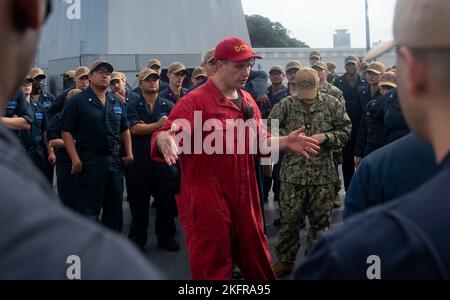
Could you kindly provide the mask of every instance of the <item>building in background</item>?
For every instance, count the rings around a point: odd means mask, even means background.
[[[338,29],[340,30],[336,30],[335,34],[333,36],[333,48],[339,48],[337,49],[344,48],[351,48],[351,35],[348,31],[347,29]]]
[[[285,66],[290,60],[298,60],[305,66],[309,66],[309,53],[313,50],[319,51],[322,55],[322,61],[327,62],[332,61],[336,63],[338,75],[345,73],[345,69],[344,65],[345,57],[352,55],[357,55],[360,59],[362,61],[367,52],[365,48],[345,48],[340,49],[328,48],[256,48],[255,51],[264,58],[261,60],[257,60],[255,68],[258,70],[263,70],[268,72],[272,66],[277,65]],[[376,59],[387,66],[391,66],[395,64],[396,58],[395,52],[392,51]]]
[[[187,1],[173,0],[94,0],[58,0],[53,2],[54,10],[44,29],[35,63],[35,65],[44,68],[49,76],[49,90],[55,94],[62,89],[62,76],[67,70],[81,65],[90,66],[92,62],[98,59],[108,60],[120,71],[126,74],[132,87],[137,84],[136,73],[145,66],[150,58],[157,58],[162,62],[163,68],[167,68],[173,61],[182,61],[189,69],[200,65],[202,54],[214,46],[222,39],[228,36],[238,36],[250,41],[242,5],[240,0],[191,0]]]
[[[53,13],[44,28],[34,66],[43,67],[48,75],[48,90],[55,95],[61,91],[63,75],[67,70],[81,65],[90,66],[96,59],[104,59],[110,61],[118,71],[124,72],[127,76],[129,85],[134,88],[137,84],[136,73],[145,66],[150,58],[157,58],[162,62],[163,68],[167,68],[173,61],[182,61],[189,69],[199,65],[203,54],[218,43],[222,39],[229,36],[238,36],[250,41],[241,0],[128,0],[55,0]],[[344,72],[344,58],[349,55],[356,55],[362,59],[366,53],[366,48],[351,48],[350,35],[347,30],[336,30],[334,48],[321,49],[309,48],[260,48],[255,50],[265,59],[257,61],[256,69],[268,72],[273,65],[283,65],[292,60],[300,60],[305,66],[309,65],[308,56],[311,50],[320,50],[324,61],[334,61],[337,65],[340,75]],[[391,52],[378,59],[389,67],[395,63],[395,54]]]

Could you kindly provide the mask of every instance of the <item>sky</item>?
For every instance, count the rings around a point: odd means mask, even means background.
[[[313,48],[333,48],[333,35],[336,29],[348,29],[351,34],[351,46],[354,48],[366,48],[365,25],[365,0],[241,0],[245,14],[250,15],[256,14],[267,17],[274,22],[277,21],[290,31],[290,36],[298,39],[306,43]],[[392,39],[392,30],[395,5],[397,0],[369,0],[369,12],[371,36],[372,43],[380,41],[386,41]]]

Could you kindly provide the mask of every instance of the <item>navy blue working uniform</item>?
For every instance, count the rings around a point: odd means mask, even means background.
[[[381,97],[381,93],[379,88],[372,96],[371,91],[371,87],[372,86],[369,85],[361,87],[358,90],[358,95],[360,106],[358,114],[359,114],[359,118],[361,118],[363,109],[365,108],[370,101],[375,100]]]
[[[160,84],[159,91],[157,92],[161,93],[167,89],[171,88],[170,87],[170,86],[167,82],[160,80]],[[130,92],[132,92],[137,95],[141,94],[141,90],[139,86],[137,87]]]
[[[90,87],[87,90],[73,97],[64,110],[62,131],[71,133],[75,141],[79,157],[83,164],[82,172],[76,176],[77,186],[77,208],[80,213],[92,219],[99,220],[101,210],[103,209],[101,221],[104,225],[119,232],[122,230],[122,222],[123,218],[122,211],[123,183],[124,174],[120,154],[121,143],[120,134],[129,128],[125,109],[122,103],[114,93],[106,92],[105,107],[101,102]]]
[[[58,194],[60,199],[64,205],[74,210],[78,209],[77,208],[76,195],[76,181],[75,176],[71,175],[72,163],[70,157],[65,148],[55,149],[56,161],[56,168],[57,184]],[[54,116],[49,122],[47,134],[49,141],[58,139],[62,139],[61,133],[62,129],[63,121],[63,112],[61,111]]]
[[[343,165],[342,163],[344,182],[345,190],[347,190],[349,186],[355,170],[354,159],[354,154],[356,145],[358,129],[361,118],[361,103],[358,94],[358,90],[362,87],[367,86],[366,80],[362,77],[358,75],[358,78],[354,86],[350,84],[345,75],[343,75],[335,80],[334,85],[342,91],[343,93],[346,104],[346,110],[352,122],[352,131],[351,138],[343,150]]]
[[[181,89],[181,93],[180,98],[177,98],[177,97],[172,91],[169,86],[169,88],[165,89],[164,91],[160,92],[159,96],[164,99],[171,101],[174,104],[176,104],[179,99],[180,99],[187,94],[187,89],[183,88]]]
[[[125,107],[126,109],[126,107],[130,102],[132,100],[136,98],[139,98],[139,94],[134,93],[136,92],[126,90],[125,95],[125,101],[123,103]]]
[[[271,97],[269,97],[272,107],[273,107],[286,97],[291,96],[289,84],[288,85],[286,88],[284,88],[276,93]]]
[[[276,94],[282,90],[285,90],[286,88],[287,87],[283,85],[281,89],[278,92],[274,93],[273,88],[273,86],[269,86],[266,93],[272,106],[273,106],[274,101],[273,99]]]
[[[263,119],[267,119],[272,109],[272,105],[267,97],[267,101],[258,101],[259,97],[263,96],[267,96],[268,82],[269,78],[266,72],[262,71],[251,71],[246,85],[245,86],[245,90],[250,93],[256,102],[261,113]]]
[[[384,146],[386,142],[383,137],[384,119],[383,108],[383,104],[389,96],[385,95],[378,98],[369,102],[364,109],[359,128],[358,132],[356,145],[355,150],[355,156],[360,157],[366,157],[371,153]]]
[[[11,99],[6,103],[4,117],[9,118],[11,118],[15,116],[24,118],[30,125],[33,121],[33,117],[26,104],[26,101],[24,95],[22,91],[19,91],[18,94]]]
[[[16,96],[15,96],[6,103],[4,117],[8,118],[19,117],[23,118],[31,125],[33,122],[33,116],[30,110],[29,105],[26,104],[26,101],[23,93],[21,89]],[[20,132],[16,132],[17,135]]]
[[[186,95],[188,94],[199,87],[205,84],[208,80],[208,78],[204,78],[198,82],[187,89],[186,94]]]
[[[128,198],[132,215],[132,223],[130,228],[129,237],[139,248],[143,249],[147,242],[149,221],[149,209],[150,197],[153,196],[156,204],[156,218],[155,231],[159,244],[164,244],[173,239],[176,232],[174,218],[177,214],[175,195],[178,188],[178,172],[177,167],[169,167],[165,162],[155,161],[151,160],[151,134],[139,136],[132,135],[132,141],[134,161],[132,167],[129,169],[127,178]],[[140,97],[131,101],[127,107],[127,114],[129,121],[131,127],[139,123],[148,124],[156,123],[164,116],[168,117],[174,105],[169,101],[159,96],[152,111],[150,107],[141,94]]]
[[[380,269],[382,279],[388,280],[393,279],[450,279],[450,240],[446,234],[450,229],[450,223],[447,218],[450,207],[449,195],[450,191],[450,154],[448,154],[439,167],[436,175],[417,190],[383,206],[375,208],[351,219],[343,227],[325,235],[304,263],[296,270],[294,275],[295,279],[367,279],[367,272],[370,265],[366,263],[370,256],[377,255],[381,262]]]
[[[274,201],[277,202],[279,201],[280,193],[280,189],[281,185],[280,176],[281,167],[283,160],[285,152],[280,152],[278,162],[274,165],[273,172],[272,177],[273,175],[273,183]],[[272,108],[280,102],[280,101],[289,96],[291,96],[289,83],[288,85],[289,86],[285,88],[276,93],[271,100]]]
[[[369,208],[389,202],[394,199],[413,191],[419,187],[433,176],[437,166],[436,165],[432,146],[421,141],[413,133],[376,151],[361,161],[360,167],[357,169],[345,198],[345,207],[343,215],[345,219],[369,209]]]
[[[68,93],[72,90],[76,88],[74,87],[69,87],[68,89],[64,90],[61,94],[56,97],[53,103],[49,109],[47,111],[47,116],[50,121],[53,117],[60,112],[63,111],[67,98]]]
[[[45,110],[41,103],[30,98],[30,102],[25,101],[25,104],[32,116],[32,122],[30,130],[23,130],[18,133],[19,138],[27,154],[37,167],[47,178],[52,185],[52,176],[50,179],[48,172],[48,153],[45,141],[48,123],[48,121]]]
[[[52,95],[46,92],[42,92],[39,97],[38,102],[42,105],[46,112],[47,113],[50,108],[51,108],[55,101],[55,97]]]
[[[400,104],[398,100],[398,94],[396,89],[395,89],[388,92],[386,100],[383,104],[384,119],[383,121],[384,123],[383,138],[387,143],[391,143],[409,134],[411,130],[405,120]]]
[[[45,110],[46,116],[48,119],[48,112],[53,105],[55,101],[55,100],[54,96],[46,92],[41,92],[41,93],[37,102],[39,102]],[[46,162],[45,169],[43,170],[45,175],[53,185],[54,167],[47,159]],[[47,147],[46,149],[45,147],[45,156],[48,157]],[[33,99],[33,97],[30,98]]]
[[[354,156],[362,156],[362,157],[379,148],[384,143],[381,141],[377,141],[381,139],[381,134],[377,137],[372,137],[377,134],[374,132],[369,132],[369,136],[366,131],[374,128],[379,130],[379,128],[372,127],[369,125],[371,122],[371,118],[376,118],[377,103],[375,100],[381,98],[381,94],[379,88],[372,96],[371,91],[371,86],[367,85],[359,88],[358,93],[358,100],[360,104],[359,112],[357,113],[359,120],[359,125],[356,132],[356,140]],[[367,147],[367,138],[368,136],[374,139],[369,145],[371,147]],[[359,129],[363,126],[363,132]],[[358,139],[360,144],[358,146]],[[355,111],[356,113],[356,106]]]

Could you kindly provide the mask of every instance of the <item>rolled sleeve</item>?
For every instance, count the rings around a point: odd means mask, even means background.
[[[130,127],[129,121],[128,120],[127,113],[123,104],[122,105],[122,115],[121,120],[120,131],[123,132],[129,129]]]
[[[129,123],[129,127],[132,127],[136,125],[137,124],[141,123],[141,118],[140,120],[139,114],[137,110],[137,101],[129,101],[131,102],[127,105],[126,110],[127,118]]]
[[[33,123],[33,119],[34,119],[31,111],[29,107],[25,103],[25,99],[23,95],[22,96],[18,96],[17,100],[17,104],[16,115],[25,119],[30,125]]]
[[[78,98],[75,98],[68,102],[64,110],[63,115],[62,127],[62,131],[71,133],[73,136],[77,132],[78,116],[79,111],[78,110]]]

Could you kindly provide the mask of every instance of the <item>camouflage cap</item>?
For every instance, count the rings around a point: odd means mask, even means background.
[[[285,73],[282,67],[277,65],[274,66],[273,65],[269,71],[269,74],[272,74],[272,72],[277,71],[282,73],[283,74]]]
[[[160,69],[162,66],[162,65],[160,61],[161,60],[156,59],[152,59],[150,60],[149,60],[147,64],[147,68],[153,68],[151,67],[158,66]]]
[[[337,68],[337,66],[335,62],[331,61],[326,63],[329,71],[336,70]]]
[[[355,55],[350,55],[345,58],[345,65],[349,64],[350,63],[356,64],[356,65],[360,64],[360,62],[359,58]]]
[[[382,74],[379,82],[379,86],[390,86],[394,88],[398,87],[397,86],[396,81],[396,74],[393,72],[386,72]]]
[[[301,62],[296,60],[295,60],[288,62],[288,64],[286,66],[286,72],[287,72],[292,69],[297,69],[299,70],[303,68],[303,66]]]
[[[111,81],[116,80],[121,80],[125,82],[126,82],[126,75],[124,73],[120,72],[113,72],[111,77]]]
[[[180,62],[174,62],[169,66],[168,73],[177,73],[183,71],[185,71],[187,73],[186,67]]]
[[[154,76],[160,79],[159,73],[154,70],[149,68],[144,68],[146,69],[141,70],[139,74],[139,80],[142,81],[146,79],[150,76]]]
[[[29,77],[33,79],[33,80],[39,77],[41,77],[46,78],[45,74],[43,70],[39,68],[34,68],[28,73]]]
[[[394,72],[395,74],[396,70],[396,66],[394,66],[396,65],[392,66],[386,69],[386,72]]]
[[[197,79],[199,77],[205,77],[206,79],[207,75],[205,69],[202,67],[198,67],[194,69],[192,73],[192,76],[190,76],[194,79]]]
[[[29,75],[31,74],[28,74],[26,75],[24,80],[27,81],[32,82],[35,80]]]
[[[78,68],[77,68],[75,72],[75,79],[78,79],[84,76],[85,76],[89,75],[90,71],[89,68],[85,67],[86,66],[82,66]]]
[[[314,69],[319,68],[323,70],[328,71],[328,67],[327,64],[321,61],[317,61],[319,62],[314,63],[312,67]]]
[[[360,67],[362,70],[367,69],[367,68],[369,64],[366,62],[362,62],[360,66]]]
[[[202,61],[202,64],[204,64],[212,62],[215,58],[215,48],[211,48],[213,49],[208,50],[205,54]]]
[[[321,59],[321,57],[322,57],[320,52],[318,51],[312,51],[311,53],[310,51],[309,58],[317,58]]]
[[[307,99],[315,99],[318,93],[319,79],[317,71],[311,68],[301,68],[297,73],[296,78],[297,98],[302,99],[300,100]]]
[[[372,72],[378,75],[380,75],[384,73],[385,72],[385,68],[384,64],[383,64],[379,62],[373,62],[369,64],[367,70],[364,72]]]
[[[65,77],[67,77],[71,79],[74,79],[75,77],[75,70],[70,70],[65,73]]]
[[[80,93],[83,91],[79,89],[73,89],[67,94],[67,98],[66,99],[68,100]]]
[[[104,60],[98,60],[94,61],[90,69],[91,71],[91,73],[93,73],[99,68],[103,66],[107,68],[109,72],[113,73],[112,72],[114,71],[114,67],[111,64]]]

